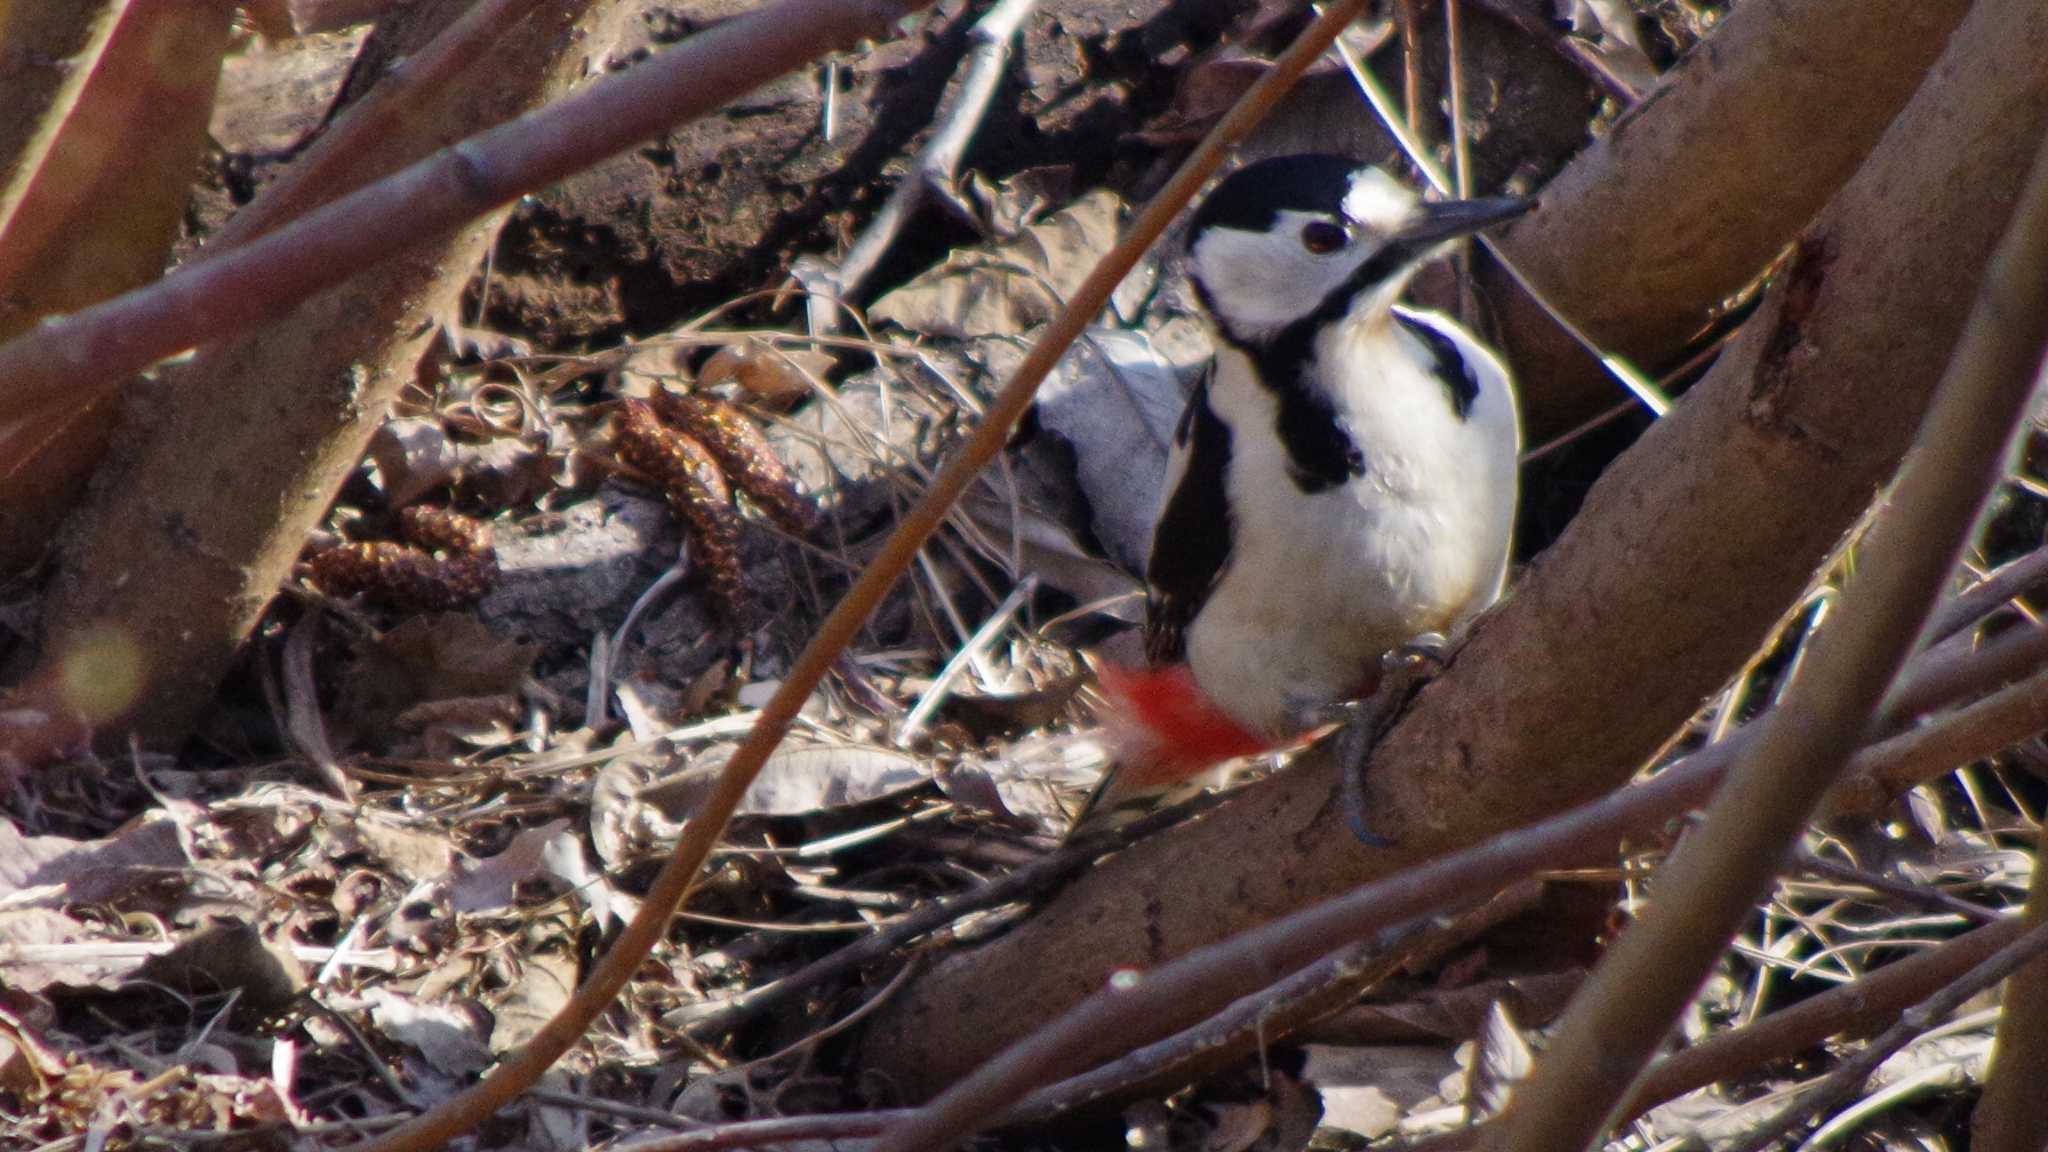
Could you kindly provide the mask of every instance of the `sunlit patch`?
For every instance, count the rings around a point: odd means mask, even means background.
[[[144,679],[144,652],[127,631],[104,623],[93,628],[73,642],[60,661],[59,689],[63,702],[90,726],[102,725],[127,713],[138,699]]]
[[[1397,232],[1412,216],[1419,201],[1418,195],[1380,168],[1360,168],[1353,176],[1343,202],[1343,210],[1348,218],[1381,235]]]

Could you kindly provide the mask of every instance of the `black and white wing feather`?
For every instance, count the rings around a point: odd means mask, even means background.
[[[1186,633],[1194,618],[1222,576],[1231,553],[1232,527],[1226,488],[1232,433],[1210,406],[1210,383],[1214,364],[1192,394],[1178,424],[1165,488],[1166,497],[1156,525],[1146,573],[1150,590],[1145,631],[1146,655],[1153,664],[1173,663],[1185,658]]]

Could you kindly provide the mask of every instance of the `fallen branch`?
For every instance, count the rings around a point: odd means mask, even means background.
[[[222,256],[190,267],[151,285],[48,323],[0,348],[0,421],[48,406],[74,407],[95,398],[158,360],[281,317],[312,295],[409,247],[448,233],[463,223],[722,105],[819,55],[886,32],[893,20],[923,6],[928,0],[783,0],[720,23],[638,66],[604,78],[545,110],[473,137]]]
[[[963,67],[965,75],[953,102],[940,119],[940,126],[835,270],[820,261],[800,261],[796,272],[812,294],[809,316],[812,332],[827,333],[837,330],[842,302],[854,298],[910,220],[935,196],[959,200],[956,180],[961,161],[1008,68],[1015,40],[1038,0],[1000,0],[979,19],[969,34],[973,43]]]

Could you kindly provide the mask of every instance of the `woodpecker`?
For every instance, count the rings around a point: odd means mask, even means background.
[[[1516,502],[1520,436],[1513,388],[1500,359],[1453,319],[1398,302],[1414,272],[1447,251],[1448,242],[1528,211],[1533,201],[1507,197],[1428,202],[1379,169],[1336,155],[1293,155],[1251,163],[1222,180],[1196,211],[1187,234],[1187,271],[1216,343],[1215,357],[1179,420],[1147,569],[1146,671],[1113,670],[1102,679],[1113,704],[1117,766],[1086,814],[1132,806],[1231,757],[1284,746],[1318,724],[1334,705],[1369,697],[1377,685],[1383,657],[1424,636],[1453,637],[1504,588]]]

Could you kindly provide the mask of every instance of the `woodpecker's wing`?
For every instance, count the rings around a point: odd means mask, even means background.
[[[1185,657],[1186,630],[1221,576],[1232,549],[1232,530],[1226,492],[1226,480],[1231,451],[1231,431],[1209,405],[1210,384],[1214,363],[1190,397],[1176,430],[1161,513],[1157,521],[1147,567],[1149,593],[1145,634],[1147,658],[1156,664],[1177,662]]]

